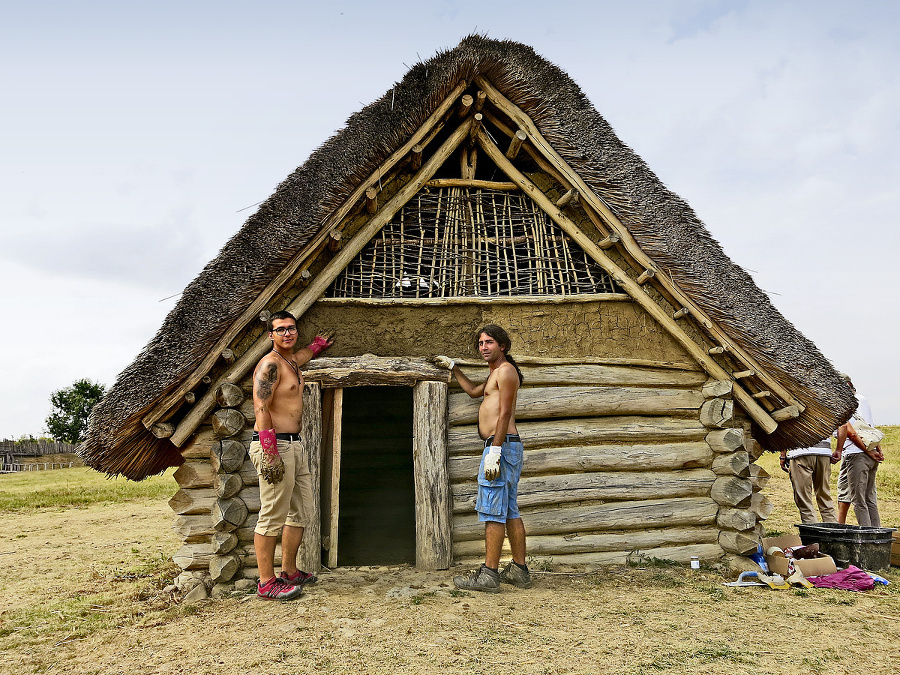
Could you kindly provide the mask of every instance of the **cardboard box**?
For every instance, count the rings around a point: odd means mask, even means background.
[[[892,533],[893,541],[891,549],[891,565],[900,567],[900,531],[896,531]]]
[[[794,560],[795,565],[806,577],[830,574],[837,571],[836,565],[832,557],[823,554],[821,558]],[[764,553],[774,546],[782,549],[802,545],[801,538],[797,535],[786,535],[780,537],[762,538]],[[788,571],[788,560],[784,557],[766,555],[766,561],[771,571],[787,577]]]

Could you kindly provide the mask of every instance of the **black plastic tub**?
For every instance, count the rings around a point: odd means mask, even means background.
[[[896,528],[879,528],[833,523],[796,524],[803,546],[818,542],[821,552],[831,556],[839,569],[852,565],[868,571],[876,572],[888,570],[890,566],[891,548],[893,541],[892,534]]]

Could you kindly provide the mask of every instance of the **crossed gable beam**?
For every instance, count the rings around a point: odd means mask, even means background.
[[[399,148],[353,191],[348,199],[324,220],[317,234],[304,246],[222,336],[202,362],[180,385],[154,405],[141,421],[158,437],[167,437],[180,448],[216,406],[216,393],[222,383],[239,383],[271,347],[265,334],[229,364],[175,426],[166,422],[209,374],[229,348],[275,296],[316,260],[330,242],[340,239],[345,218],[364,208],[371,215],[285,309],[301,317],[363,248],[423,186],[464,185],[521,190],[592,258],[699,363],[711,377],[732,382],[733,396],[757,424],[770,434],[781,420],[797,417],[804,407],[735,342],[665,274],[656,274],[658,269],[599,195],[595,194],[540,133],[531,119],[480,75],[474,79],[479,89],[477,98],[463,94],[468,83],[460,83],[404,145]],[[558,182],[565,194],[554,202],[515,166],[514,159],[523,148],[542,169]],[[475,145],[509,178],[507,183],[474,180]],[[387,201],[378,205],[378,190],[387,177],[395,176],[400,168],[412,168],[414,172]],[[604,238],[595,242],[565,211],[577,201]],[[462,145],[461,179],[434,178],[435,173]],[[506,151],[501,150],[482,124],[485,119],[511,139]],[[459,124],[426,159],[424,151],[440,132],[460,116]],[[630,273],[606,254],[613,245],[639,273]],[[690,319],[712,346],[699,342],[678,323]],[[644,289],[650,283],[677,310],[666,309]],[[494,108],[482,110],[485,98]],[[777,411],[773,399],[784,403]]]

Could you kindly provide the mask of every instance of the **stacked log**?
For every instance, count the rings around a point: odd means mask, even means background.
[[[204,570],[214,584],[228,583],[237,577],[251,578],[257,574],[253,537],[260,507],[260,497],[257,473],[248,455],[253,419],[252,401],[247,394],[251,385],[249,379],[242,387],[228,383],[221,385],[216,394],[218,408],[182,452],[187,460],[174,474],[180,488],[169,504],[177,515],[175,530],[182,535],[184,544],[173,558],[184,570]],[[304,392],[305,415],[301,438],[310,439],[304,450],[311,456],[310,469],[313,474],[314,500],[317,505],[319,476],[318,453],[311,450],[321,435],[321,399],[319,383],[307,383]],[[315,507],[312,522],[306,530],[298,561],[303,569],[319,570],[320,522],[318,511]],[[276,552],[276,565],[281,563],[280,544]]]
[[[717,454],[710,467],[717,477],[709,493],[719,506],[715,524],[720,528],[718,543],[726,552],[741,555],[751,553],[758,548],[759,537],[756,531],[757,518],[751,507],[754,485],[751,479],[751,459],[745,447],[748,435],[737,417],[731,396],[733,385],[730,381],[709,380],[702,390],[708,397],[701,409],[701,422],[710,429],[707,439],[710,446]]]
[[[621,368],[599,365],[559,366],[523,367],[525,382],[517,398],[516,422],[527,451],[517,501],[528,531],[530,554],[553,558],[553,562],[612,564],[640,555],[688,562],[692,556],[715,560],[723,555],[717,520],[720,506],[710,494],[725,468],[711,466],[720,453],[742,448],[743,436],[718,427],[713,432],[701,422],[706,376],[698,372],[633,367]],[[449,419],[448,446],[453,518],[453,552],[456,562],[473,562],[484,555],[484,528],[474,511],[480,451],[476,422],[479,402],[453,389],[448,402]],[[721,423],[727,406],[718,405],[709,418]],[[483,380],[484,370],[471,375]],[[746,459],[740,469],[748,472]]]

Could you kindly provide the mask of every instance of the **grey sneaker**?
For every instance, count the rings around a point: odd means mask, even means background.
[[[511,584],[519,588],[526,589],[531,588],[533,584],[530,573],[527,569],[523,569],[517,565],[510,561],[504,569],[499,574],[499,579],[501,582]]]
[[[480,568],[469,576],[456,576],[453,581],[455,586],[460,589],[494,593],[500,592],[500,577],[499,573],[488,568],[483,563]]]

